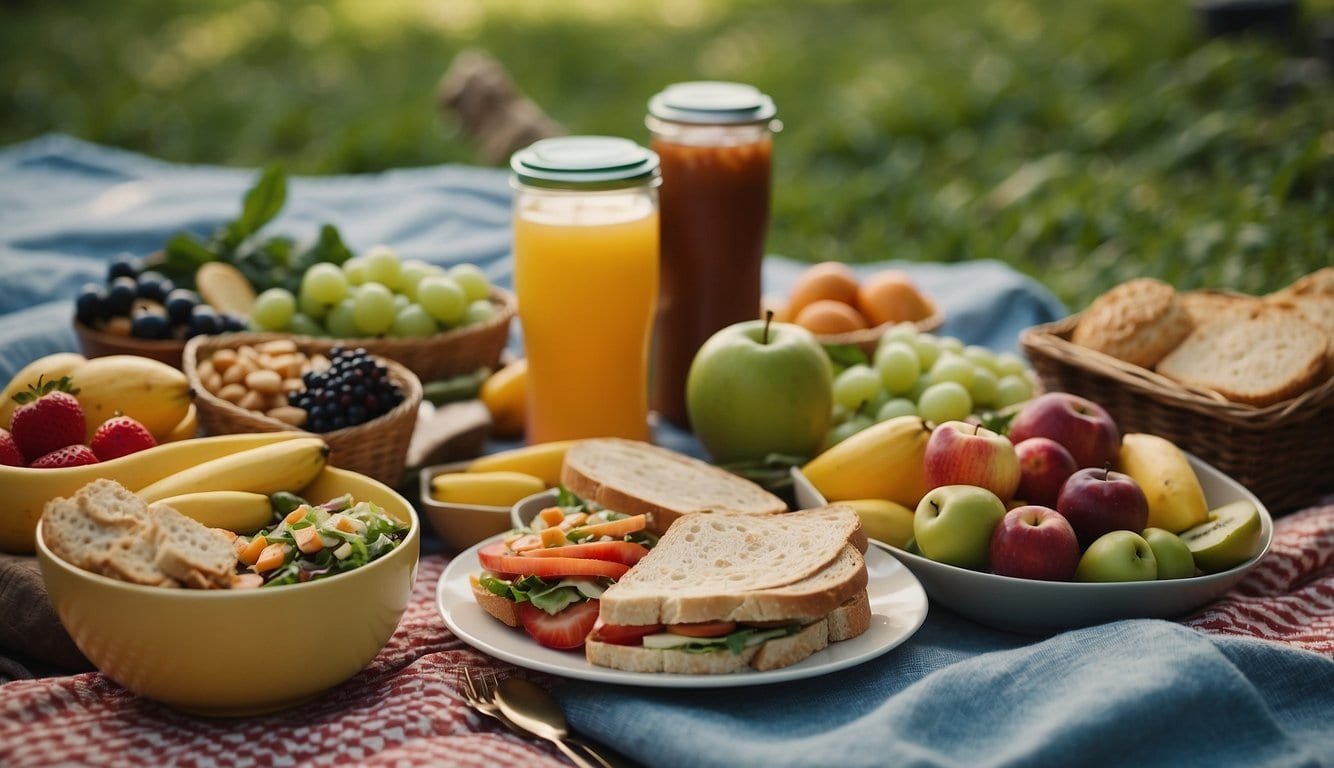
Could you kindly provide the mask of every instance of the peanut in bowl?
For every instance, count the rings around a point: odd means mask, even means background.
[[[406,538],[387,554],[355,570],[306,583],[251,589],[215,590],[175,589],[132,584],[89,572],[63,561],[47,547],[38,522],[37,560],[57,614],[82,653],[106,676],[134,693],[188,712],[215,717],[245,716],[280,710],[305,702],[358,673],[378,654],[393,633],[410,597],[418,562],[421,532],[419,520],[411,505],[394,490],[366,476],[330,467],[299,493],[310,501],[350,494],[357,500],[374,502],[390,516],[410,525]]]

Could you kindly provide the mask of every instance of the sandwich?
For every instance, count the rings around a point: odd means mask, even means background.
[[[521,627],[541,645],[571,650],[582,646],[598,617],[598,598],[645,556],[678,518],[707,510],[747,517],[764,517],[786,511],[785,502],[752,482],[707,463],[648,443],[612,438],[598,438],[576,442],[565,453],[556,505],[541,511],[526,528],[513,530],[502,540],[483,546],[477,554],[483,571],[470,577],[474,599],[483,610],[510,627]]]
[[[846,505],[833,506],[769,516],[728,513],[695,513],[678,520],[659,541],[656,547],[600,596],[598,621],[583,648],[590,664],[628,671],[688,674],[718,674],[779,669],[796,663],[836,642],[853,638],[868,630],[871,620],[864,555],[867,540],[856,512]]]

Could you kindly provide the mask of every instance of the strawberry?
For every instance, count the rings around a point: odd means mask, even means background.
[[[26,459],[31,461],[64,447],[82,443],[86,433],[86,420],[81,406],[74,396],[79,390],[73,388],[69,377],[63,377],[57,381],[44,381],[40,379],[26,391],[14,395],[14,399],[20,404],[12,413],[10,427],[15,442]]]
[[[26,465],[22,454],[9,431],[0,427],[0,465],[16,466],[21,467]]]
[[[123,415],[115,415],[97,428],[90,443],[91,449],[100,461],[106,461],[153,447],[158,444],[150,431],[141,423],[131,417]]]
[[[30,468],[58,468],[79,466],[98,463],[98,459],[89,447],[82,444],[74,444],[57,449],[38,458],[30,464]]]
[[[583,646],[586,638],[599,617],[599,604],[597,600],[589,600],[566,607],[554,616],[526,601],[518,604],[520,620],[527,633],[543,646],[558,649],[571,649]]]

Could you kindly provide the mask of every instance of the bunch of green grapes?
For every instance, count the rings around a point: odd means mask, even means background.
[[[460,264],[448,269],[419,260],[400,261],[396,252],[387,246],[375,246],[363,255],[351,258],[340,267],[330,263],[316,263],[303,274],[297,295],[283,288],[268,289],[257,296],[249,319],[253,329],[337,338],[394,337],[427,337],[444,330],[485,322],[493,317],[496,310],[488,298],[491,287],[483,272],[474,264]]]
[[[933,423],[965,419],[974,414],[998,410],[1026,400],[1033,395],[1033,377],[1022,358],[1010,353],[999,354],[980,346],[963,344],[959,339],[917,331],[911,324],[902,324],[887,330],[869,362],[852,364],[837,373],[833,382],[833,426],[827,440],[830,446],[881,420],[913,414]]]

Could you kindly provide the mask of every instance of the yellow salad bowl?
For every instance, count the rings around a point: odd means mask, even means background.
[[[60,560],[45,544],[38,524],[36,551],[43,578],[59,617],[81,651],[103,674],[134,693],[188,712],[217,717],[244,716],[280,710],[309,700],[358,673],[379,653],[394,632],[412,592],[420,550],[421,524],[412,506],[394,490],[364,475],[328,466],[300,495],[316,504],[349,492],[356,501],[373,501],[389,515],[411,525],[407,537],[393,551],[353,571],[300,584],[238,590],[201,590],[140,586],[94,574]]]

